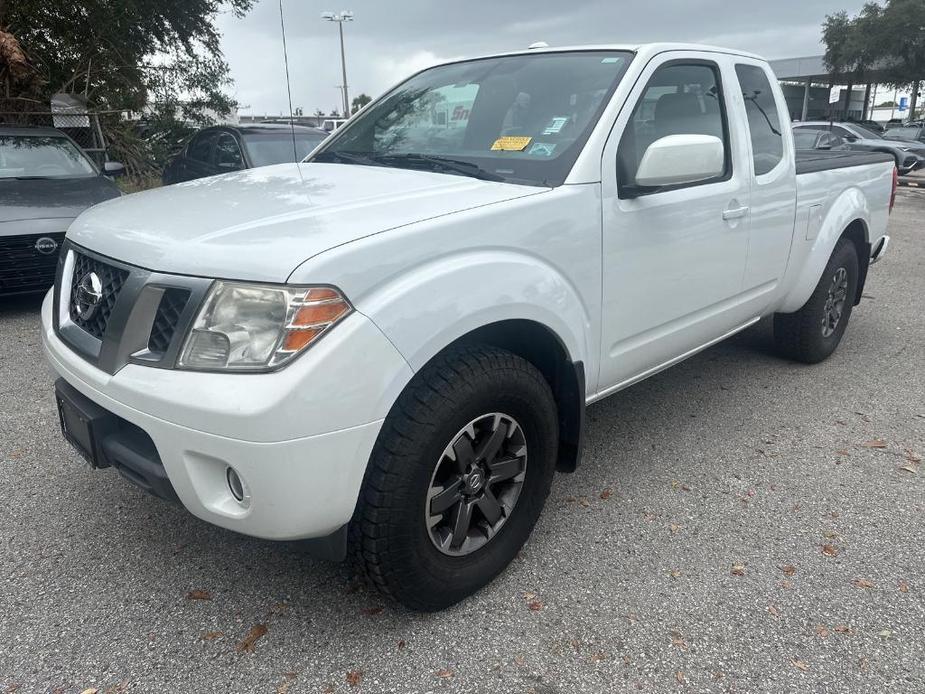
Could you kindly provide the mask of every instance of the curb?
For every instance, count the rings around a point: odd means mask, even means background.
[[[925,179],[914,179],[910,177],[898,177],[898,185],[903,186],[913,187],[920,188],[925,188]]]

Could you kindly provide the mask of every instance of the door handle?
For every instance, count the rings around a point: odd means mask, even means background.
[[[727,209],[723,211],[722,216],[724,220],[732,220],[742,218],[746,216],[749,210],[749,206],[742,206],[742,207]]]

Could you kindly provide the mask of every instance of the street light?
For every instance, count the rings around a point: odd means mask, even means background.
[[[343,117],[348,118],[350,114],[350,107],[346,71],[343,30],[343,23],[353,21],[354,15],[352,11],[342,11],[338,13],[330,12],[324,12],[320,15],[323,20],[337,22],[339,30],[343,83],[342,87],[343,95]]]

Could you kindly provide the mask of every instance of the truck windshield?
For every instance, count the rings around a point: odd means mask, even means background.
[[[0,135],[0,178],[57,178],[91,176],[97,175],[97,171],[87,158],[65,137],[29,135]]]
[[[485,179],[554,187],[563,182],[633,56],[624,50],[537,53],[488,58],[435,67],[410,78],[358,115],[353,122],[338,131],[311,161],[421,169]]]

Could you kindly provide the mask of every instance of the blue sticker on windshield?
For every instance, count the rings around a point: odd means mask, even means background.
[[[551,157],[557,145],[554,143],[545,143],[535,142],[530,148],[527,153],[531,155]]]

